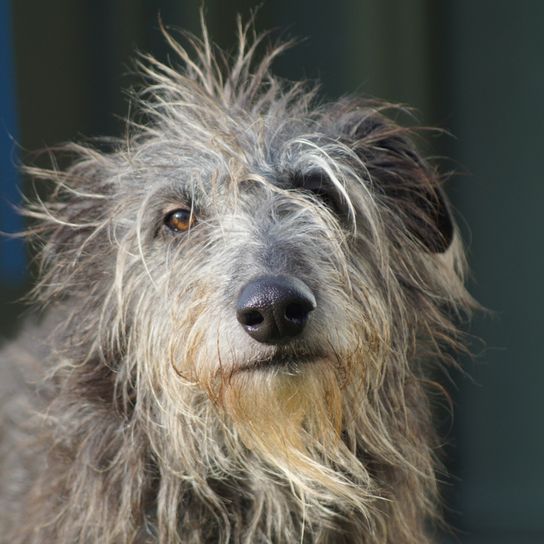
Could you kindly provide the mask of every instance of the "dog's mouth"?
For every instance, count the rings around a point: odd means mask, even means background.
[[[315,352],[305,352],[295,353],[294,352],[275,352],[273,355],[253,360],[238,367],[236,371],[262,371],[281,370],[289,372],[297,372],[302,367],[315,362],[323,358],[323,354]]]

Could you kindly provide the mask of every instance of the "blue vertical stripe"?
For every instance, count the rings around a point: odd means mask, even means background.
[[[20,204],[19,177],[17,169],[17,148],[16,143],[18,138],[15,93],[12,38],[11,33],[11,13],[9,0],[0,0],[0,232],[5,233],[20,232],[24,227],[21,219],[14,210],[14,205]],[[19,239],[13,239],[0,235],[0,279],[3,283],[18,284],[24,279],[25,267],[25,253],[23,242]]]

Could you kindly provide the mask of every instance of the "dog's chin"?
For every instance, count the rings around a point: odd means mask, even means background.
[[[223,382],[218,398],[221,410],[244,446],[279,471],[314,480],[321,478],[320,473],[316,468],[321,451],[336,451],[341,435],[342,413],[342,393],[336,370],[327,358],[308,353],[297,357],[284,354],[254,361],[248,366],[231,375]]]

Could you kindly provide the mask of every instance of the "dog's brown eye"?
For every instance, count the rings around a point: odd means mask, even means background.
[[[194,225],[196,218],[193,212],[189,209],[181,208],[182,209],[177,209],[169,213],[165,216],[164,222],[167,227],[171,230],[175,232],[184,232]]]

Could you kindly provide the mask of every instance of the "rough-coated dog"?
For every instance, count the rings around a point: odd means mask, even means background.
[[[140,115],[128,123],[127,136],[106,152],[76,144],[66,149],[76,155],[70,169],[30,170],[34,177],[54,182],[49,198],[28,208],[30,234],[38,238],[41,274],[34,296],[45,308],[43,319],[29,322],[19,338],[2,351],[1,541],[12,544],[75,543],[309,543],[422,544],[433,540],[429,528],[439,515],[436,478],[437,443],[431,422],[428,370],[459,345],[453,319],[472,304],[463,284],[464,259],[457,231],[435,170],[415,152],[410,131],[387,119],[387,105],[352,98],[321,104],[308,84],[282,82],[269,73],[270,63],[285,46],[273,47],[259,59],[255,52],[262,40],[241,27],[238,52],[230,57],[213,47],[207,37],[191,39],[194,56],[167,35],[184,66],[176,69],[149,58],[140,66],[149,81],[138,100]]]

